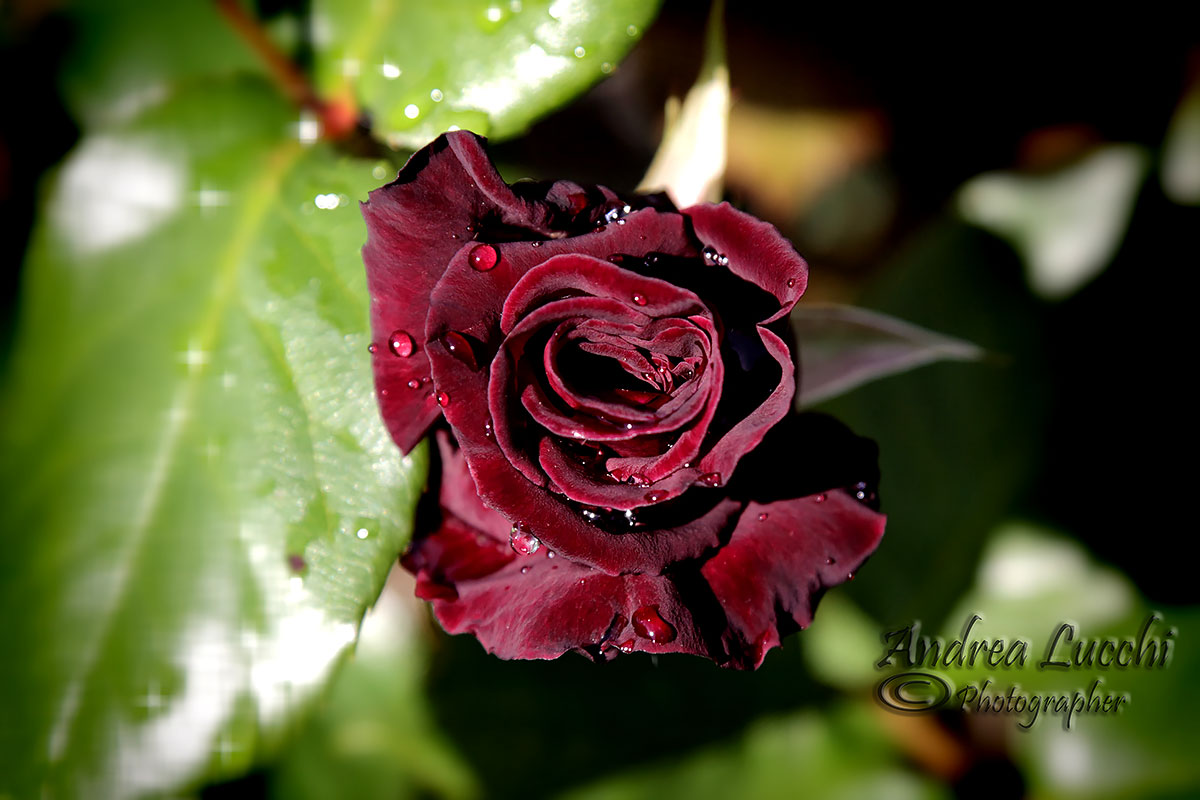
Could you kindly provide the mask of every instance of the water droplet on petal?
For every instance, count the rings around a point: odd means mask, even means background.
[[[826,493],[820,493],[814,496],[814,501],[817,503],[823,503],[826,499]]]
[[[411,356],[415,349],[415,343],[413,337],[405,331],[401,330],[396,330],[391,334],[388,344],[390,350],[396,357],[407,358]]]
[[[582,46],[576,46],[573,51],[574,55],[578,58],[583,58],[586,54],[586,49]]]
[[[709,487],[717,487],[721,485],[722,481],[722,475],[718,472],[709,472],[700,476],[698,480],[702,485]]]
[[[478,370],[478,364],[471,344],[462,334],[456,331],[448,331],[442,338],[442,343],[450,354],[457,360],[473,370]]]
[[[440,391],[436,393],[435,398],[438,405],[443,408],[449,405],[450,401],[450,396],[446,392]]]
[[[837,563],[835,558],[833,556],[829,556],[826,560],[827,565],[833,565]]]
[[[795,279],[789,279],[787,282],[787,286],[790,288],[794,287],[796,282]]]
[[[765,521],[767,520],[769,515],[765,512],[758,514],[758,520],[761,521]]]
[[[626,641],[619,644],[618,647],[621,652],[628,654],[634,652],[635,643],[633,639],[630,639]]]
[[[664,499],[667,495],[667,493],[663,491],[650,491],[645,496],[646,501],[652,503],[657,503]]]
[[[702,256],[707,265],[712,265],[716,263],[718,256],[718,252],[714,246],[706,245],[702,251]]]
[[[468,260],[471,266],[478,271],[488,271],[494,268],[497,264],[499,260],[499,254],[497,250],[494,246],[486,244],[476,245],[469,253]]]
[[[527,574],[529,571],[530,567],[528,566],[524,566],[520,569],[521,574]]]
[[[512,524],[510,535],[510,546],[513,551],[521,555],[530,555],[536,552],[541,546],[540,540],[528,530],[524,523],[518,523]]]
[[[375,354],[378,349],[377,345],[372,343],[367,347],[369,354]]]
[[[853,581],[855,577],[855,573],[853,572],[848,572],[846,580],[851,581]]]
[[[647,298],[643,295],[639,293],[635,293],[632,297],[634,303],[639,306],[645,306],[647,303]]]
[[[581,192],[571,193],[567,198],[569,210],[573,214],[579,214],[588,206],[588,199],[586,194]]]
[[[551,559],[555,558],[555,554],[553,550],[548,550],[547,553],[547,559]]]
[[[659,614],[657,605],[641,606],[634,614],[632,621],[635,632],[640,636],[658,644],[667,643],[675,639],[676,633],[675,629]]]
[[[421,385],[420,381],[416,379],[410,379],[407,383],[408,388],[413,389],[419,389]]]

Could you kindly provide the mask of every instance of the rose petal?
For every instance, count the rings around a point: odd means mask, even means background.
[[[779,644],[781,635],[810,625],[816,601],[824,589],[847,581],[878,545],[884,531],[885,517],[838,489],[812,496],[766,504],[750,503],[743,513],[730,541],[700,569],[725,613],[729,628],[727,635],[728,646],[738,660],[735,666],[757,668],[768,650]]]
[[[607,575],[540,547],[531,555],[519,556],[500,538],[479,530],[448,510],[439,530],[415,540],[402,563],[418,577],[418,594],[433,601],[435,614],[449,633],[473,633],[486,649],[503,658],[553,658],[574,649],[598,658],[611,657],[619,648],[657,653],[684,652],[705,656],[732,668],[756,668],[784,634],[809,625],[816,600],[825,588],[845,581],[878,545],[885,518],[838,489],[817,495],[762,504],[748,503],[728,543],[705,563],[682,564],[668,575]],[[670,641],[654,641],[638,635],[632,619],[640,612],[665,620]],[[443,447],[443,486],[463,487],[466,473],[463,460]],[[508,524],[500,514],[484,509],[481,524],[491,532]],[[448,496],[460,503],[463,499],[457,490]]]
[[[518,198],[498,174],[483,149],[483,138],[464,131],[445,134],[411,157],[393,182],[372,192],[362,208],[369,235],[362,252],[372,301],[371,313],[374,377],[383,417],[395,441],[406,454],[415,446],[441,411],[426,385],[414,390],[408,387],[409,381],[426,382],[431,372],[422,341],[432,290],[450,259],[472,239],[472,228],[484,221],[527,230],[531,239],[547,234],[548,209]],[[413,340],[411,356],[397,357],[388,345],[394,331],[401,331]]]
[[[807,284],[808,266],[789,241],[772,225],[740,211],[724,202],[716,205],[705,204],[689,207],[682,212],[691,219],[696,236],[728,259],[727,269],[734,274],[760,287],[775,296],[780,304],[779,310],[760,323],[766,324],[785,317],[804,292]]]

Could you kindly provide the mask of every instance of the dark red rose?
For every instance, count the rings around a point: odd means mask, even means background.
[[[827,418],[792,413],[795,373],[787,315],[806,287],[807,264],[773,227],[721,203],[676,210],[664,196],[619,195],[605,188],[565,182],[505,184],[472,133],[446,134],[412,157],[393,183],[373,192],[363,208],[370,236],[363,250],[372,302],[374,373],[383,417],[397,444],[407,453],[442,416],[437,521],[416,535],[402,563],[418,577],[417,589],[450,633],[469,632],[502,658],[553,658],[573,649],[604,659],[620,651],[695,652],[732,667],[756,667],[786,632],[808,625],[819,592],[848,578],[877,546],[885,521],[875,510],[875,447]]]

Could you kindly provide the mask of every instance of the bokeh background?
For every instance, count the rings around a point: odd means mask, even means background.
[[[878,310],[985,348],[982,361],[938,363],[867,385],[818,406],[879,443],[887,537],[856,580],[827,594],[811,629],[789,639],[753,674],[723,671],[700,659],[624,657],[600,666],[572,656],[548,663],[499,662],[468,637],[447,637],[414,599],[407,576],[393,572],[353,654],[340,658],[269,735],[258,731],[252,690],[217,727],[183,725],[160,733],[171,747],[216,747],[181,767],[113,720],[105,694],[134,696],[122,680],[171,650],[134,634],[81,690],[92,721],[75,727],[78,744],[55,747],[52,672],[71,662],[74,641],[57,627],[64,614],[86,629],[77,599],[109,564],[104,535],[89,549],[27,526],[74,496],[10,479],[59,453],[53,436],[8,434],[6,505],[3,558],[5,638],[0,796],[545,797],[1200,797],[1200,614],[1191,547],[1196,403],[1184,380],[1195,364],[1191,291],[1200,208],[1200,13],[1146,5],[1117,14],[1055,13],[1047,7],[941,12],[791,7],[755,0],[729,4],[725,19],[732,90],[726,199],[780,227],[812,264],[808,302],[848,303]],[[100,132],[119,144],[132,134],[104,130],[87,70],[119,73],[122,59],[185,44],[148,4],[6,3],[0,66],[6,110],[0,119],[0,212],[7,429],[19,429],[29,408],[47,407],[31,429],[73,429],[76,404],[89,405],[89,381],[35,380],[25,339],[40,321],[57,320],[56,346],[86,341],[100,317],[73,318],[72,302],[103,302],[112,316],[137,289],[120,270],[57,310],[50,277],[31,284],[22,264],[52,259],[58,165]],[[688,91],[702,60],[707,4],[668,0],[604,78],[572,101],[547,100],[545,115],[492,148],[506,178],[569,178],[627,188],[637,185],[661,139],[666,98]],[[984,618],[975,636],[1029,640],[1031,659],[1024,671],[944,670],[956,687],[987,677],[1037,693],[1086,689],[1095,678],[1132,699],[1121,715],[1080,717],[1068,732],[1054,716],[1023,732],[1008,714],[890,714],[874,698],[883,633],[919,621],[925,632],[954,638],[973,612]],[[1163,669],[1040,671],[1033,668],[1057,623],[1071,620],[1087,638],[1134,637],[1151,610],[1175,631],[1172,661]],[[305,69],[322,43],[304,0],[269,0],[243,7]],[[207,546],[181,527],[138,561],[140,573],[174,575],[173,551],[203,560]],[[82,480],[119,474],[123,428],[72,460]],[[228,134],[221,114],[245,111],[247,103],[219,101],[183,115],[197,142]],[[224,73],[262,73],[254,54],[234,36],[204,54]],[[187,689],[166,678],[129,719],[149,723]],[[150,391],[135,368],[121,388],[95,383],[101,405]],[[336,269],[353,271],[360,232],[349,214]],[[395,164],[372,150],[364,172],[381,184]],[[335,512],[335,528],[375,533],[349,511]],[[304,570],[323,564],[310,539],[299,544]],[[182,612],[165,624],[179,636],[197,624]],[[406,536],[403,519],[382,549]],[[203,589],[215,597],[226,591],[219,578]],[[152,251],[169,270],[171,248]],[[166,502],[187,506],[187,487]],[[199,233],[178,246],[204,248]]]

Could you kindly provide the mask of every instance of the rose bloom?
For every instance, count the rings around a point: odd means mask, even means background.
[[[363,253],[371,299],[373,368],[382,415],[399,448],[408,453],[438,421],[437,509],[420,515],[415,538],[402,560],[448,633],[472,632],[489,651],[503,658],[555,658],[572,649],[603,661],[620,652],[692,652],[734,668],[756,668],[784,634],[809,625],[820,592],[853,576],[883,535],[884,519],[875,509],[876,449],[830,418],[792,412],[797,377],[787,315],[807,287],[807,264],[775,228],[723,203],[676,210],[665,196],[619,195],[602,186],[502,181],[475,134],[454,131],[413,155],[394,182],[373,192],[363,207],[369,234]]]

